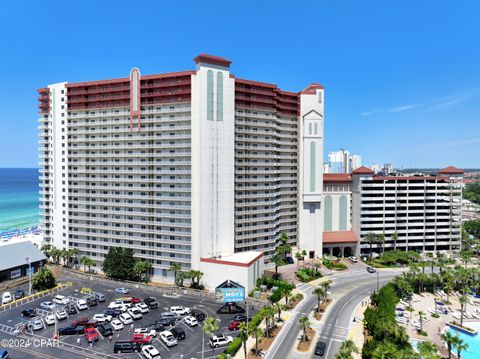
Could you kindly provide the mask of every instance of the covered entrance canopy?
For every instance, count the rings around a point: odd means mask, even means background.
[[[354,232],[350,230],[351,231],[339,231],[323,232],[323,253],[333,255],[339,257],[345,257],[352,256],[356,255],[358,248],[358,241],[357,237]]]

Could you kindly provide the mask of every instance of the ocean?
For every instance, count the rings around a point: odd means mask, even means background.
[[[19,228],[25,228],[35,226],[39,224],[39,173],[37,168],[20,169],[14,168],[0,168],[0,233]]]

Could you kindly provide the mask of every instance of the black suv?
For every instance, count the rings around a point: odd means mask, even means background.
[[[171,326],[175,325],[176,321],[174,318],[162,318],[158,320],[157,319],[156,323],[163,326]]]
[[[322,341],[318,341],[315,348],[315,355],[322,356],[325,354],[326,344],[326,343]]]
[[[66,305],[68,306],[64,306],[66,307],[64,308],[68,315],[73,315],[78,313],[77,308],[73,305]]]
[[[183,329],[179,328],[171,328],[170,331],[174,337],[178,340],[184,340],[186,337],[185,331]]]
[[[90,296],[86,296],[85,299],[89,307],[98,305],[98,301],[97,298]]]
[[[65,335],[74,335],[79,334],[77,329],[76,328],[72,326],[67,326],[69,327],[63,327],[58,329],[58,333],[60,336]]]
[[[102,312],[106,315],[109,315],[113,317],[111,318],[115,318],[117,317],[124,312],[120,311],[122,310],[116,309],[107,309]]]
[[[21,289],[19,289],[15,291],[14,296],[15,300],[17,300],[23,298],[25,296],[25,292]]]
[[[37,316],[37,313],[35,309],[29,308],[22,311],[21,314],[23,317],[27,317],[32,318]]]
[[[191,310],[190,315],[196,318],[198,320],[196,321],[201,321],[205,320],[205,314],[197,310]]]
[[[157,322],[153,322],[155,323],[151,323],[146,326],[147,329],[152,330],[152,329],[159,333],[165,330],[165,326]]]
[[[146,303],[149,309],[155,309],[159,308],[159,303],[156,301],[151,301],[147,303]]]
[[[110,323],[107,323],[105,322],[98,325],[97,328],[102,335],[102,336],[107,337],[113,335],[113,328]]]
[[[140,351],[140,343],[133,342],[127,341],[117,341],[115,344],[113,349],[115,354],[120,353],[131,353],[135,352],[135,353]]]

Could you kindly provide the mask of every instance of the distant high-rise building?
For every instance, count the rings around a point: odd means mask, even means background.
[[[330,165],[329,163],[325,163],[324,166],[324,173],[329,173],[331,172]]]
[[[350,158],[351,167],[351,171],[352,171],[362,166],[362,157],[359,155],[352,155]]]
[[[374,172],[376,174],[380,172],[381,168],[380,164],[376,163],[373,163],[371,167],[371,168]]]
[[[393,171],[393,167],[391,163],[385,163],[383,169],[382,168],[382,173],[386,174],[387,175],[392,173]]]

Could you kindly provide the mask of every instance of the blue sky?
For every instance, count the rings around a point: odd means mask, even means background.
[[[59,81],[72,82],[126,76],[134,65],[144,74],[194,69],[193,57],[203,52],[226,57],[233,61],[231,71],[238,77],[276,83],[282,90],[299,91],[312,82],[322,83],[326,89],[325,152],[343,148],[362,155],[365,163],[390,161],[397,167],[434,167],[452,164],[463,168],[480,167],[480,20],[480,1],[330,1],[205,1],[89,1],[5,2],[0,13],[0,66],[3,70],[0,86],[0,167],[35,167],[37,163],[37,88]]]

